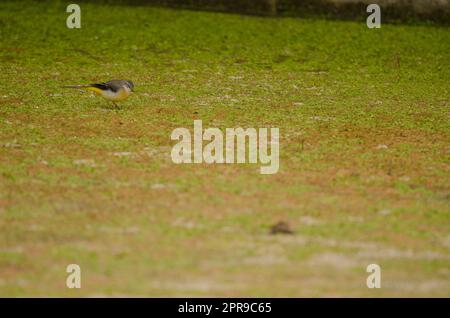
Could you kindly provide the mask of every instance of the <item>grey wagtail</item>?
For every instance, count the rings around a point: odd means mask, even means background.
[[[122,101],[128,98],[134,88],[133,82],[126,80],[111,80],[111,81],[86,85],[80,85],[62,86],[65,88],[69,88],[86,89],[92,91],[106,99],[113,102],[114,106],[118,107],[116,103],[118,101]]]

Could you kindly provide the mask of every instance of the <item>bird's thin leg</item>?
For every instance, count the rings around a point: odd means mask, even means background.
[[[112,102],[116,109],[117,108],[118,110],[119,106],[116,104],[118,103],[115,103],[114,101]]]

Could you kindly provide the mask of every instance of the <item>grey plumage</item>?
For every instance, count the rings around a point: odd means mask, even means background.
[[[113,92],[117,92],[121,87],[127,86],[132,92],[134,87],[134,86],[133,82],[126,80],[112,80],[110,81],[98,84],[93,84],[90,86],[98,87],[95,85],[103,86],[98,88],[104,89],[104,88],[112,90]]]
[[[128,87],[132,92],[134,88],[134,85],[132,81],[126,80],[112,80],[106,82],[90,84],[88,85],[76,85],[62,86],[65,88],[81,88],[94,87],[98,88],[102,90],[110,90],[114,92],[121,90],[119,89],[125,86]]]

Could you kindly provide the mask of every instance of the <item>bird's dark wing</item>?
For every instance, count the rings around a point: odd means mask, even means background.
[[[120,80],[112,80],[105,83],[104,84],[108,86],[113,92],[117,92],[118,91],[122,88],[123,88],[125,84],[123,83],[126,81]]]
[[[109,89],[114,91],[115,92],[115,90],[114,90],[106,83],[97,83],[89,85],[92,87],[98,88],[102,90],[107,90]]]

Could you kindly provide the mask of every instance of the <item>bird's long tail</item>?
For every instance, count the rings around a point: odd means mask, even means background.
[[[81,89],[85,89],[91,91],[95,92],[93,93],[101,94],[102,90],[99,88],[94,84],[90,85],[75,85],[61,86],[64,88],[70,88]]]
[[[62,86],[62,88],[75,88],[79,89],[84,88],[88,88],[92,86],[90,85],[65,85],[67,86]]]

